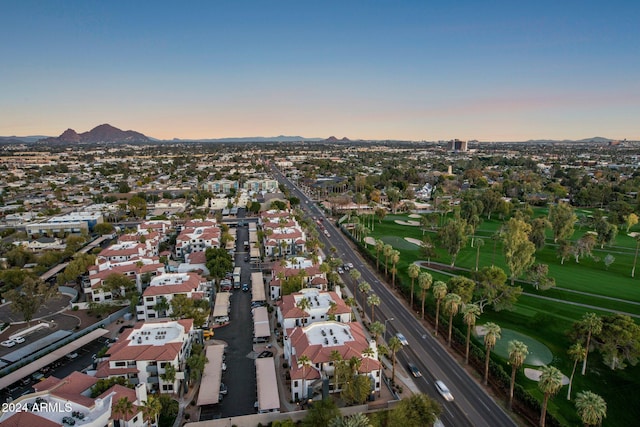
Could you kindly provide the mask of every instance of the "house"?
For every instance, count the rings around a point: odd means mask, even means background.
[[[195,252],[202,252],[211,247],[216,248],[220,247],[221,230],[215,220],[189,220],[183,225],[179,234],[176,238],[175,251],[175,257],[182,258],[186,253]]]
[[[358,370],[359,375],[368,375],[371,379],[371,392],[379,391],[381,384],[381,364],[378,359],[378,353],[376,341],[367,339],[361,325],[357,322],[343,323],[332,321],[322,321],[286,330],[284,344],[285,357],[291,368],[290,372],[291,380],[291,398],[295,401],[311,398],[314,390],[320,387],[324,381],[329,382],[329,392],[336,392],[340,391],[330,380],[335,372],[335,363],[334,354],[339,354],[342,360],[349,360],[355,358],[361,361]],[[309,361],[302,364],[301,359]]]
[[[277,319],[285,331],[296,326],[304,326],[316,322],[328,320],[334,320],[344,323],[350,323],[352,313],[351,308],[347,306],[340,296],[339,291],[322,291],[316,288],[305,288],[299,292],[283,296],[281,300],[277,303]]]
[[[272,268],[271,277],[269,284],[269,292],[272,300],[276,300],[280,298],[282,294],[281,289],[282,284],[289,278],[296,276],[302,277],[302,283],[303,287],[311,287],[323,290],[327,290],[328,281],[325,274],[320,270],[321,260],[315,263],[310,259],[298,256],[287,260],[277,264]]]
[[[142,294],[142,304],[136,307],[138,320],[144,320],[168,317],[172,314],[170,303],[173,298],[179,294],[186,296],[188,299],[199,300],[203,299],[208,300],[211,290],[212,283],[208,281],[197,273],[189,272],[187,273],[167,273],[154,277]],[[160,310],[157,305],[162,299],[169,307]]]
[[[135,385],[144,384],[149,393],[175,393],[184,379],[184,373],[186,366],[186,361],[191,351],[192,344],[196,336],[196,331],[193,326],[193,319],[166,321],[147,321],[137,323],[134,328],[125,330],[116,343],[111,346],[105,356],[107,360],[102,361],[97,367],[96,378],[124,377]],[[171,375],[171,370],[167,373],[169,364],[176,375]]]
[[[91,398],[91,389],[98,382],[97,378],[78,372],[74,372],[62,379],[51,376],[34,385],[34,392],[23,396],[12,402],[16,408],[24,408],[23,410],[5,411],[0,414],[0,426],[36,426],[41,427],[58,426],[101,427],[107,425],[113,425],[116,419],[122,427],[141,427],[145,425],[142,410],[143,403],[147,398],[147,392],[144,385],[139,385],[132,389],[116,384],[95,398]],[[114,407],[122,397],[126,397],[132,404],[132,412],[128,414],[118,414]]]

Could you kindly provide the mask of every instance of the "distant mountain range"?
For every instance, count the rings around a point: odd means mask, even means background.
[[[139,132],[131,130],[124,131],[108,124],[102,124],[89,131],[78,134],[74,129],[68,129],[57,137],[50,137],[38,135],[20,137],[16,136],[0,137],[0,144],[28,144],[35,143],[43,145],[67,145],[108,143],[106,144],[139,143],[172,143],[181,142],[186,143],[190,142],[199,143],[242,143],[279,142],[283,143],[300,142],[341,143],[363,142],[363,140],[351,140],[346,137],[340,139],[334,136],[325,139],[321,138],[308,138],[300,136],[287,136],[283,135],[271,137],[264,137],[260,136],[252,137],[217,138],[207,139],[185,139],[175,138],[171,140],[161,140],[149,137]],[[585,143],[606,144],[614,140],[602,137],[594,137],[578,140],[558,140],[544,139],[524,141],[513,141],[513,143],[546,144],[551,143]],[[479,142],[475,140],[471,143],[485,143],[490,141]],[[386,142],[393,142],[391,139]]]
[[[37,141],[38,144],[50,145],[51,144],[84,144],[107,143],[148,143],[153,141],[144,134],[130,130],[123,131],[108,124],[102,124],[89,131],[78,134],[75,130],[71,129],[64,131],[60,136],[45,138]]]

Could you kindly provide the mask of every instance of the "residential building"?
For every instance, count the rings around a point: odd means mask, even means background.
[[[271,273],[271,279],[269,283],[269,292],[272,300],[276,300],[280,298],[282,294],[281,289],[282,284],[289,278],[296,276],[302,277],[302,288],[310,287],[322,290],[327,290],[328,281],[325,274],[320,270],[321,260],[316,263],[309,259],[304,257],[299,256],[288,259],[283,263],[276,263],[273,267]]]
[[[361,362],[357,372],[361,375],[368,375],[371,379],[371,393],[379,391],[381,384],[381,364],[378,359],[378,350],[375,340],[368,340],[360,324],[356,322],[346,323],[330,321],[312,323],[306,326],[292,328],[286,331],[284,346],[285,357],[291,368],[291,399],[297,401],[310,398],[314,390],[322,386],[322,382],[329,382],[329,392],[335,392],[340,391],[331,380],[335,372],[335,360],[332,354],[339,354],[342,360],[349,360],[355,357]],[[304,364],[299,361],[304,355],[308,360],[309,364]]]
[[[208,300],[211,290],[212,283],[208,281],[203,277],[196,273],[192,272],[186,273],[167,273],[154,277],[142,293],[142,304],[136,307],[138,320],[144,320],[169,317],[172,313],[170,306],[170,302],[176,295],[181,294],[192,300]],[[157,304],[162,300],[168,304],[169,308],[157,310]]]
[[[181,319],[183,320],[153,321],[138,322],[132,329],[126,329],[115,344],[111,346],[105,356],[108,359],[98,364],[96,378],[124,377],[135,385],[145,384],[148,392],[175,393],[184,379],[184,372],[186,365],[186,360],[190,354],[193,341],[197,338],[193,323],[193,319]],[[173,367],[175,374],[172,378],[166,376],[169,364]]]
[[[351,308],[347,306],[340,296],[340,291],[322,291],[316,288],[305,288],[299,292],[283,296],[281,300],[277,303],[277,319],[285,331],[296,326],[305,326],[317,322],[329,320],[333,320],[344,323],[351,323],[352,315]]]

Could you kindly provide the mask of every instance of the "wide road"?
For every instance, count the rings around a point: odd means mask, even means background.
[[[434,398],[441,403],[443,410],[441,420],[447,426],[457,427],[464,426],[489,427],[517,425],[511,418],[458,363],[423,325],[420,321],[370,269],[368,265],[351,248],[340,232],[328,221],[324,221],[324,225],[331,235],[330,239],[320,235],[327,249],[333,246],[337,249],[336,255],[346,263],[352,263],[361,274],[361,280],[366,281],[372,286],[372,292],[380,296],[381,304],[375,310],[375,320],[382,322],[388,319],[395,319],[387,322],[387,336],[400,331],[410,343],[397,353],[398,366],[405,366],[410,360],[421,370],[423,376],[414,380],[420,391]],[[315,216],[323,216],[320,209],[290,181],[274,168],[273,172],[277,180],[288,188],[294,196],[300,199],[302,209]],[[454,397],[454,401],[446,402],[437,392],[434,385],[434,380],[442,380],[448,387]],[[349,278],[344,276],[345,283],[349,283]],[[365,307],[365,312],[370,313],[370,309]]]

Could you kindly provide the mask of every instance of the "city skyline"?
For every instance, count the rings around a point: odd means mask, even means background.
[[[332,135],[354,139],[519,141],[533,139],[580,139],[598,136],[639,141],[640,81],[637,77],[640,4],[628,1],[601,2],[585,1],[515,3],[498,1],[478,3],[470,1],[443,4],[415,1],[391,2],[324,2],[320,4],[288,1],[193,2],[187,6],[166,2],[50,2],[26,1],[5,4],[0,19],[0,36],[7,41],[1,45],[0,90],[0,135],[60,135],[67,127],[83,133],[104,122],[160,139],[192,139],[290,135],[325,138]]]

